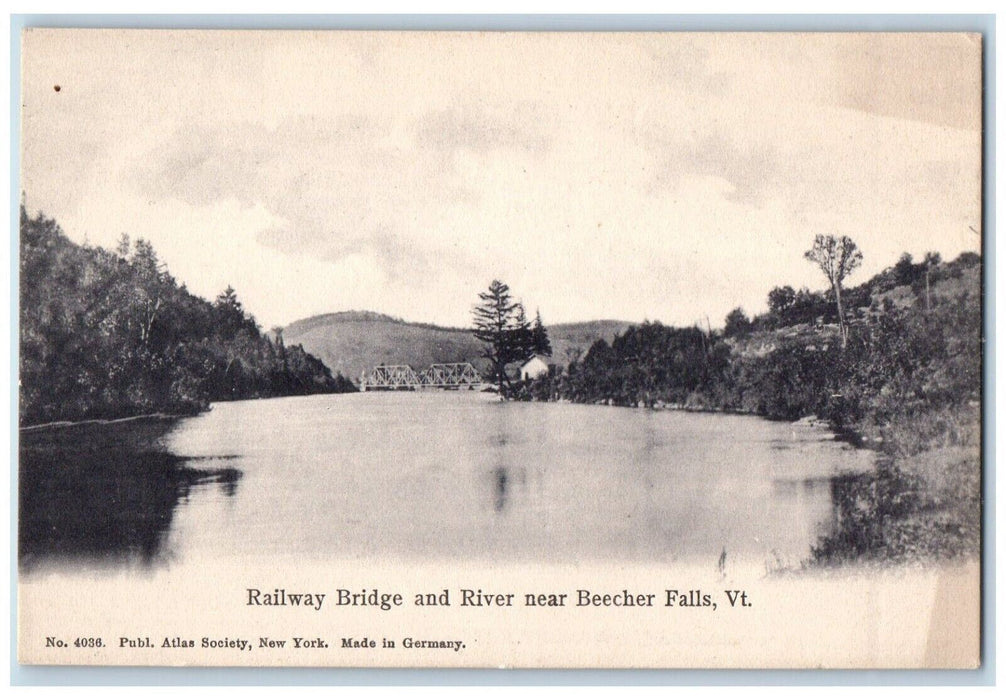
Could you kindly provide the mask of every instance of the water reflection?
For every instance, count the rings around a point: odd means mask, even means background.
[[[20,434],[18,564],[24,572],[49,562],[86,559],[94,563],[132,562],[147,567],[165,555],[165,542],[179,503],[188,499],[192,491],[217,485],[225,497],[234,497],[242,472],[223,465],[229,458],[217,457],[209,464],[171,454],[158,444],[161,437],[173,427],[170,421],[156,420],[112,425],[91,424],[25,431]]]
[[[513,468],[505,466],[499,466],[492,470],[491,475],[494,509],[498,513],[503,511],[514,496],[514,487],[518,485],[526,487],[527,481],[527,472],[525,468]]]
[[[306,557],[368,556],[464,561],[487,556],[507,560],[705,561],[712,567],[725,549],[728,566],[765,559],[798,566],[820,540],[848,522],[851,503],[835,485],[837,475],[872,470],[872,456],[845,449],[821,432],[746,418],[552,404],[507,404],[477,396],[387,393],[227,402],[202,415],[169,425],[50,431],[51,435],[22,434],[20,551],[22,568],[69,555],[81,562],[170,562],[172,567],[196,566],[207,558],[297,554]]]
[[[787,507],[791,513],[791,527],[803,530],[806,541],[813,544],[834,531],[837,523],[836,511],[832,498],[835,488],[835,483],[849,477],[838,475],[832,475],[809,478],[782,478],[773,480],[771,489],[772,499],[777,507]],[[811,552],[805,552],[797,559],[784,562],[779,551],[771,551],[770,556],[770,570],[802,563]]]
[[[506,505],[507,495],[508,474],[506,467],[498,467],[493,471],[494,476],[495,490],[494,508],[498,512],[502,511]]]

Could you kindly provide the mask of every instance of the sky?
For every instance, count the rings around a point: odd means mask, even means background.
[[[824,276],[802,256],[817,234],[849,235],[863,251],[864,265],[846,281],[854,285],[895,262],[901,253],[939,252],[948,259],[981,246],[981,44],[977,34],[599,34],[131,31],[31,29],[22,41],[22,189],[29,212],[55,217],[71,239],[112,248],[122,233],[151,241],[172,274],[192,291],[211,299],[229,285],[265,329],[328,311],[371,310],[418,322],[467,327],[478,293],[501,278],[530,311],[539,309],[546,324],[605,318],[719,326],[732,308],[761,312],[773,286],[825,288]]]

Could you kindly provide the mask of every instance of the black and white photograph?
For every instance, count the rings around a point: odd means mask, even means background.
[[[18,660],[30,665],[553,668],[977,668],[981,638],[983,346],[982,35],[963,33],[297,31],[26,28],[21,35],[17,464]]]

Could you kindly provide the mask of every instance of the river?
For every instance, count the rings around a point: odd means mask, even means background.
[[[71,565],[82,569],[185,567],[220,558],[293,558],[303,561],[382,559],[398,563],[485,560],[519,563],[646,563],[742,561],[771,569],[807,561],[815,542],[838,527],[835,490],[845,478],[872,469],[873,454],[838,441],[824,429],[741,416],[563,404],[501,403],[491,395],[472,392],[368,393],[218,403],[204,415],[151,425],[141,422],[91,429],[86,426],[22,435],[20,555],[23,576]]]

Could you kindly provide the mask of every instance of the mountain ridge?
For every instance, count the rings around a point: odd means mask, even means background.
[[[369,372],[378,364],[408,364],[418,368],[437,363],[470,362],[481,370],[485,368],[481,343],[472,336],[470,329],[407,321],[382,313],[363,310],[352,310],[320,314],[292,322],[282,329],[285,342],[289,345],[300,344],[308,352],[322,359],[331,370],[358,381],[362,373]],[[553,348],[553,361],[564,366],[576,355],[585,353],[596,340],[603,338],[609,342],[634,323],[609,319],[556,324],[547,327]]]

